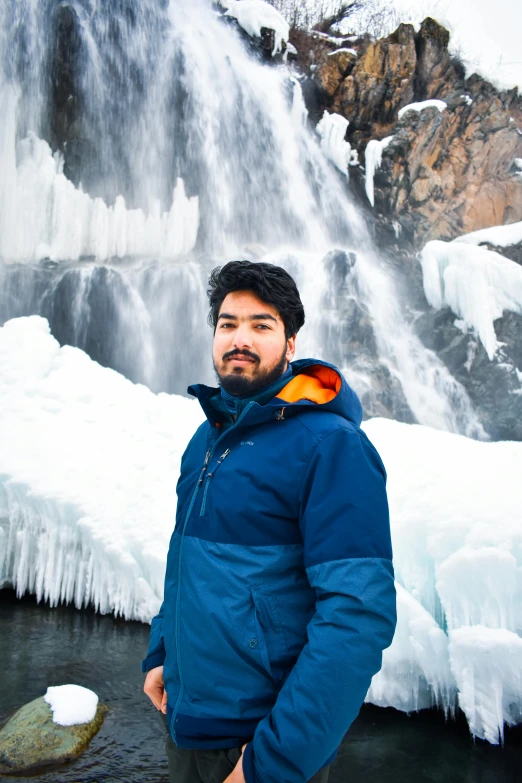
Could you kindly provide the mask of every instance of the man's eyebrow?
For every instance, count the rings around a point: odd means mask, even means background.
[[[237,317],[234,315],[226,313],[220,313],[218,317],[218,320],[222,319],[233,320],[237,320]]]
[[[253,321],[264,320],[272,320],[276,322],[278,321],[272,314],[268,313],[258,313],[260,314],[255,314],[249,317],[249,320]],[[222,319],[238,321],[237,316],[227,313],[219,313],[218,320]]]

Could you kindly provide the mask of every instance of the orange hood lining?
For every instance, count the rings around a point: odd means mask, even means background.
[[[300,374],[296,376],[276,395],[276,399],[280,399],[284,402],[293,403],[305,399],[318,404],[324,404],[334,399],[341,389],[342,383],[341,376],[335,371],[322,365],[313,365],[303,370]]]

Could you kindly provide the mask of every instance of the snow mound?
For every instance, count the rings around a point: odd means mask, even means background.
[[[177,475],[183,449],[203,416],[196,401],[152,392],[97,364],[79,349],[60,345],[50,334],[47,320],[33,316],[7,322],[0,330],[0,556],[0,584],[13,583],[19,595],[28,591],[56,606],[62,600],[80,607],[92,603],[101,613],[111,612],[147,622],[157,610],[162,596],[166,552],[175,517]]]
[[[464,321],[464,326],[476,331],[491,361],[498,348],[493,322],[502,316],[505,309],[522,315],[522,267],[497,253],[464,241],[447,243],[435,240],[426,244],[422,251],[420,261],[422,266],[424,290],[429,304],[437,309],[447,306]]]
[[[384,652],[382,671],[374,677],[367,699],[371,702],[408,711],[437,704],[451,713],[457,703],[464,712],[474,735],[495,744],[502,739],[504,724],[514,724],[522,720],[522,499],[518,490],[522,465],[522,444],[512,442],[482,443],[458,435],[383,419],[373,419],[364,424],[364,429],[378,450],[387,468],[395,570],[398,587],[398,626],[392,646]]]
[[[412,111],[419,113],[425,109],[432,107],[437,108],[440,112],[444,111],[447,107],[447,105],[444,101],[436,99],[433,99],[414,103],[408,105],[404,107],[399,110],[398,115],[399,121],[407,112]]]
[[[329,113],[325,110],[323,116],[317,125],[316,130],[319,135],[321,140],[320,145],[325,156],[344,175],[348,176],[348,166],[357,164],[358,160],[357,153],[345,139],[346,131],[349,124],[348,120],[336,113]]]
[[[162,597],[166,556],[175,518],[175,489],[182,451],[204,416],[197,402],[173,395],[155,394],[92,361],[79,349],[58,346],[44,319],[34,316],[8,321],[0,331],[0,583],[14,585],[20,594],[27,590],[55,605],[63,600],[80,607],[92,602],[98,610],[148,622],[156,612]],[[522,467],[522,443],[485,443],[421,426],[374,418],[363,426],[381,454],[387,469],[398,599],[398,627],[392,646],[385,652],[383,670],[374,677],[367,700],[406,711],[437,705],[451,713],[457,704],[464,710],[474,734],[495,743],[501,739],[504,725],[519,721],[522,708],[521,668],[522,656],[522,503],[518,489]]]
[[[94,719],[98,704],[98,696],[92,691],[79,685],[64,685],[60,686],[49,687],[44,697],[44,701],[50,706],[53,714],[53,722],[62,726],[68,726],[89,723]]]
[[[365,152],[365,190],[369,201],[374,207],[374,180],[375,172],[381,165],[383,152],[393,139],[393,135],[380,140],[371,139],[368,143]]]
[[[516,223],[492,227],[475,231],[457,238],[452,242],[477,245],[488,244],[498,247],[506,247],[522,243],[522,221]]]
[[[261,29],[266,28],[274,31],[274,47],[272,52],[273,56],[281,51],[283,42],[287,43],[289,35],[289,24],[279,12],[271,5],[261,0],[227,0],[221,4],[228,9],[226,14],[237,19],[239,24],[250,37],[261,37]]]
[[[158,202],[149,214],[140,209],[128,209],[122,196],[116,198],[114,205],[109,206],[100,198],[92,198],[66,178],[63,172],[63,157],[58,153],[53,155],[50,146],[31,132],[26,138],[15,144],[17,95],[12,87],[0,91],[0,105],[4,106],[6,114],[0,127],[0,157],[10,162],[0,184],[0,258],[9,261],[29,262],[49,258],[55,261],[71,261],[86,257],[93,257],[100,261],[128,256],[154,257],[169,260],[185,255],[195,247],[199,223],[199,203],[197,197],[186,197],[183,179],[178,179],[173,192],[171,210],[162,213]]]

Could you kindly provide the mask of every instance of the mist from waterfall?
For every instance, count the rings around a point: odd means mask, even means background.
[[[371,244],[365,220],[350,197],[346,179],[326,160],[314,133],[308,129],[299,79],[285,66],[262,63],[247,47],[236,26],[220,17],[206,0],[128,0],[52,2],[45,0],[5,0],[0,12],[0,100],[5,114],[0,131],[0,321],[37,312],[47,317],[58,340],[84,348],[95,359],[156,391],[184,393],[190,381],[213,382],[206,314],[205,283],[211,267],[234,258],[274,261],[296,276],[308,317],[298,342],[300,356],[314,355],[339,364],[371,413],[387,412],[396,417],[478,437],[485,435],[466,394],[434,354],[424,348],[406,322],[390,268]]]

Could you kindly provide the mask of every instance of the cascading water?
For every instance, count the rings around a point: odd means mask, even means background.
[[[404,321],[391,273],[370,243],[364,220],[350,199],[345,179],[327,162],[313,133],[308,130],[299,82],[287,67],[262,64],[246,47],[237,27],[215,13],[209,1],[157,0],[70,0],[5,0],[0,11],[0,99],[4,115],[0,133],[0,321],[37,312],[47,317],[58,340],[84,348],[93,358],[158,391],[183,392],[190,381],[212,381],[209,332],[205,328],[205,280],[212,266],[234,258],[264,259],[282,264],[297,278],[307,311],[307,322],[299,339],[300,355],[317,355],[340,364],[362,398],[368,413],[389,415],[479,437],[484,434],[465,392],[432,353],[425,350]]]

